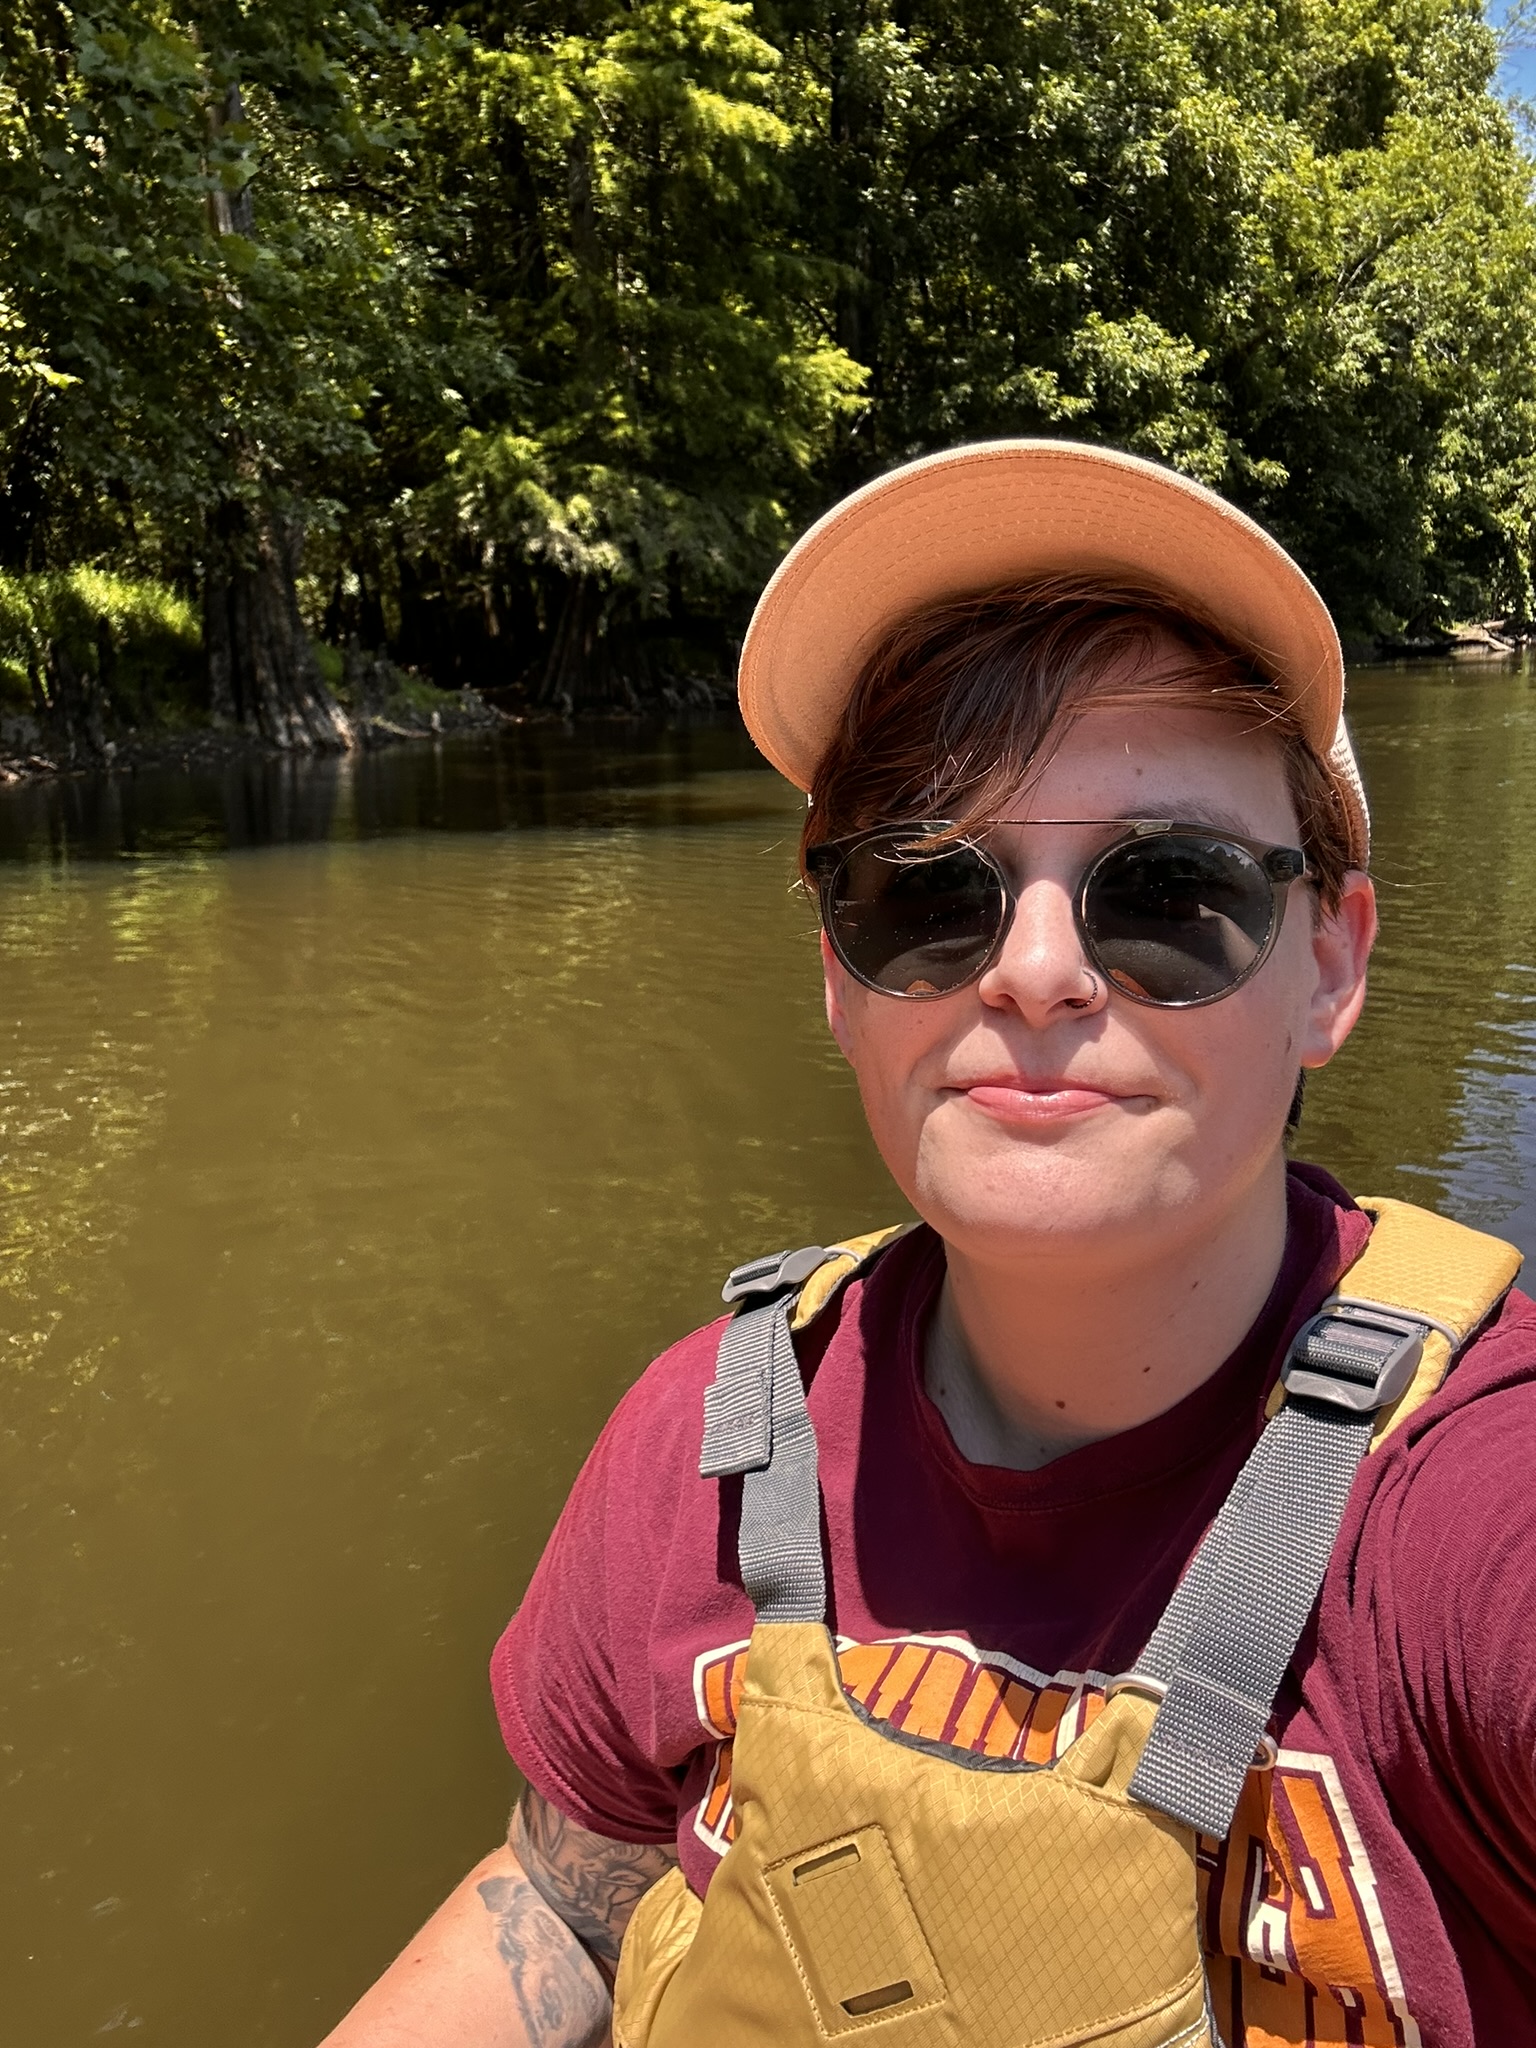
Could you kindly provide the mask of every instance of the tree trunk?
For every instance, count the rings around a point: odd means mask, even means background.
[[[94,676],[78,669],[63,641],[56,640],[49,644],[46,663],[46,691],[38,694],[38,710],[55,746],[72,765],[95,764],[108,758],[102,694]]]
[[[629,648],[630,660],[620,659],[609,631],[608,607],[601,587],[591,578],[580,577],[567,581],[537,694],[537,701],[568,716],[576,712],[640,711],[643,697],[637,687],[635,649]],[[649,667],[641,654],[639,667]]]
[[[286,751],[342,751],[354,744],[350,723],[324,683],[298,609],[296,582],[301,543],[300,527],[273,507],[230,498],[211,519],[204,582],[204,642],[214,714]],[[215,183],[208,200],[215,234],[251,236],[255,228],[250,184],[231,194]],[[245,116],[239,86],[231,82],[218,106],[208,109],[209,133],[215,139]],[[254,476],[260,468],[237,436],[237,467]]]
[[[254,211],[251,189],[248,183],[232,194],[216,183],[209,194],[208,206],[215,235],[237,234],[248,237],[253,233]],[[244,121],[243,100],[238,82],[232,82],[227,88],[221,104],[208,108],[208,125],[210,137],[217,142],[227,128]]]
[[[52,463],[54,440],[50,392],[36,389],[29,400],[20,428],[14,437],[4,478],[0,483],[0,569],[22,572],[43,567],[41,543],[47,510],[46,486]]]
[[[214,715],[288,751],[344,751],[354,743],[349,720],[324,683],[299,612],[295,579],[298,562],[298,536],[292,525],[271,509],[255,513],[231,500],[216,518],[204,584],[204,639]]]

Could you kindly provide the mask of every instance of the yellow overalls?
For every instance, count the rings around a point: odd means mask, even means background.
[[[977,1756],[875,1724],[844,1692],[827,1626],[815,1446],[791,1335],[898,1232],[758,1262],[733,1273],[726,1299],[763,1299],[729,1324],[707,1404],[702,1473],[745,1475],[738,1547],[744,1584],[756,1610],[732,1760],[736,1836],[701,1903],[674,1869],[641,1899],[623,1945],[614,2000],[617,2048],[804,2048],[866,2034],[894,2048],[1216,2047],[1196,1916],[1196,1832],[1224,1837],[1247,1773],[1275,1759],[1266,1726],[1278,1686],[1314,1603],[1359,1460],[1438,1387],[1456,1352],[1507,1292],[1521,1261],[1515,1248],[1403,1203],[1375,1201],[1373,1234],[1349,1282],[1293,1344],[1262,1435],[1134,1671],[1112,1684],[1103,1711],[1053,1765]]]

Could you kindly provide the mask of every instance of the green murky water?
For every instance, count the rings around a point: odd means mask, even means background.
[[[899,1214],[821,1026],[810,914],[788,891],[795,801],[727,731],[403,753],[340,769],[58,786],[0,800],[0,1372],[0,1841],[0,2038],[38,2048],[124,2037],[165,2048],[306,2048],[501,1828],[515,1786],[494,1726],[483,1667],[585,1449],[619,1391],[661,1344],[710,1313],[721,1271],[740,1256]],[[1367,1023],[1309,1101],[1303,1148],[1365,1191],[1405,1194],[1536,1245],[1536,674],[1466,669],[1359,676],[1351,703],[1377,813],[1385,928]]]

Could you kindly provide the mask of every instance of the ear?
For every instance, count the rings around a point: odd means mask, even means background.
[[[823,969],[826,1016],[831,1033],[846,1059],[851,1060],[852,1035],[846,1008],[847,975],[823,931],[819,937]]]
[[[1377,932],[1377,910],[1373,884],[1365,873],[1352,870],[1345,879],[1339,908],[1323,914],[1315,925],[1312,942],[1316,979],[1298,1049],[1300,1066],[1317,1069],[1327,1064],[1341,1048],[1357,1022],[1365,1002],[1368,960]]]

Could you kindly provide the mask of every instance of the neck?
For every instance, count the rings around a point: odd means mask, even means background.
[[[1169,1409],[1209,1378],[1242,1342],[1273,1287],[1284,1253],[1287,1226],[1284,1162],[1280,1160],[1216,1226],[1201,1215],[1183,1237],[1124,1256],[1111,1265],[1052,1253],[1002,1264],[947,1245],[948,1272],[925,1356],[926,1384],[963,1456],[972,1462],[1033,1470],[1079,1446],[1123,1432]]]

